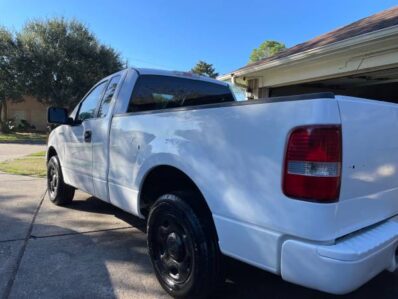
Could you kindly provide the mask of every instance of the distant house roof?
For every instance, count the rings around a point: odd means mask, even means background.
[[[275,60],[306,51],[338,42],[375,31],[398,25],[398,6],[392,8],[354,22],[350,24],[314,38],[310,40],[287,49],[275,55],[247,65],[235,71],[242,71],[246,69],[249,69],[254,66],[263,65]]]

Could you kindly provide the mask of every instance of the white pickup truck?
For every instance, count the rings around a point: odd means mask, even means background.
[[[396,271],[398,261],[398,105],[390,103],[323,93],[248,101],[236,101],[227,83],[185,73],[129,68],[105,78],[95,85],[69,115],[63,108],[48,108],[49,123],[61,124],[50,134],[47,153],[49,198],[56,204],[63,205],[72,201],[75,189],[80,189],[139,217],[147,219],[148,249],[158,281],[168,293],[177,298],[196,298],[208,296],[222,279],[221,255],[226,255],[279,275],[286,281],[331,293],[340,294],[351,292],[384,270]]]

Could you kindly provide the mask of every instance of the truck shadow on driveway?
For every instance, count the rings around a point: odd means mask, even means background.
[[[98,213],[102,214],[113,215],[117,218],[125,222],[129,225],[139,230],[144,233],[146,233],[146,223],[145,221],[126,212],[116,207],[101,200],[91,196],[84,200],[73,201],[69,205],[60,208],[64,208],[93,213]]]
[[[336,298],[345,299],[369,298],[388,299],[398,298],[398,273],[383,272],[371,281],[356,291],[347,295],[341,296],[335,296],[312,290],[283,281],[280,277],[266,272],[227,257],[225,257],[226,275],[226,281],[223,287],[215,294],[214,298],[293,298],[310,298],[317,299],[321,298],[330,299]],[[91,196],[85,200],[79,201],[75,201],[66,208],[80,211],[114,215],[115,217],[138,229],[142,233],[132,235],[132,238],[139,238],[146,241],[146,226],[145,221],[129,214],[113,206]],[[131,260],[125,260],[126,263],[147,263],[141,267],[152,273],[149,257],[139,261]],[[146,252],[146,242],[142,241],[134,244],[142,247],[136,250],[140,252]],[[320,275],[322,275],[321,268]]]
[[[48,212],[46,198],[38,212],[36,222],[32,225],[32,218],[38,206],[37,196],[30,200],[26,195],[17,193],[13,195],[0,195],[0,298],[136,298],[169,298],[157,284],[156,278],[152,275],[152,271],[146,252],[146,240],[144,234],[131,227],[102,231],[81,233],[80,231],[59,225],[56,220],[53,224],[44,224],[38,221],[40,217],[45,218],[55,211],[58,217],[69,210],[59,207]],[[76,206],[83,207],[85,211],[100,211],[104,206],[94,204],[88,200],[89,204],[76,202]],[[97,225],[101,223],[101,217],[97,217]],[[107,213],[112,212],[109,205]],[[70,211],[77,214],[79,211]],[[50,232],[61,232],[54,234]]]

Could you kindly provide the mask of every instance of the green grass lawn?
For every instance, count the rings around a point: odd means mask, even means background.
[[[41,151],[43,152],[39,152],[23,157],[8,161],[0,162],[0,171],[12,174],[21,175],[25,175],[41,177],[46,177],[46,164],[45,157],[46,151]]]
[[[46,143],[47,139],[47,135],[46,134],[38,133],[10,133],[6,134],[0,133],[0,143]]]

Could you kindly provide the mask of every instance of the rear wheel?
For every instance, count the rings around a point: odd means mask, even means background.
[[[148,223],[148,243],[149,253],[157,278],[164,289],[172,296],[178,298],[204,298],[211,294],[221,281],[220,256],[217,239],[215,235],[211,220],[201,211],[199,207],[189,203],[200,199],[189,193],[175,193],[161,196],[156,202],[150,211]]]
[[[74,196],[75,190],[72,186],[65,184],[62,173],[58,157],[53,155],[48,162],[47,167],[47,185],[49,197],[52,202],[57,205],[65,205],[71,202]]]

